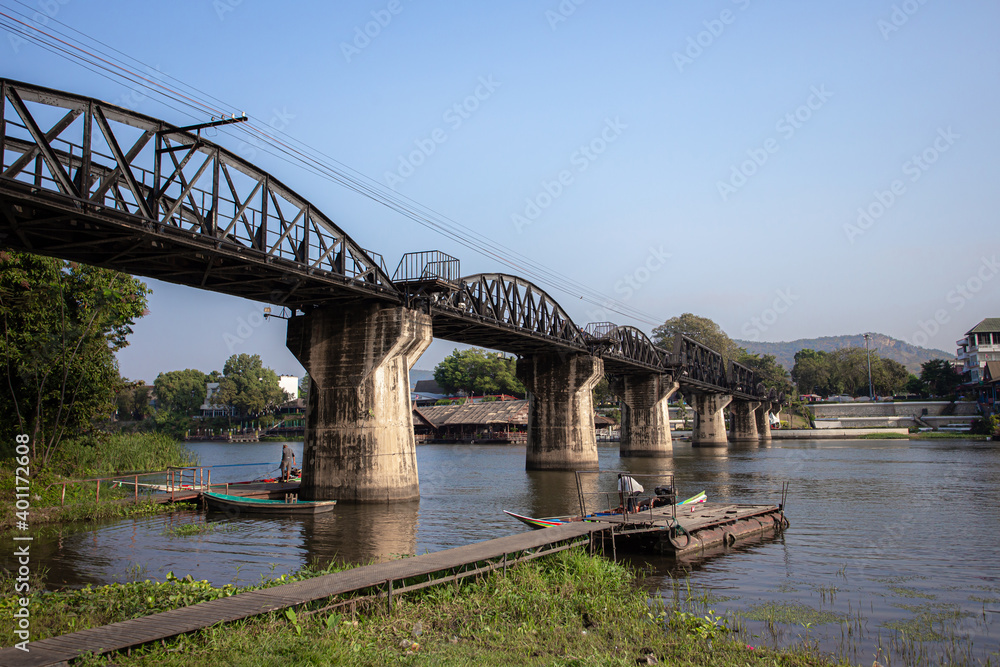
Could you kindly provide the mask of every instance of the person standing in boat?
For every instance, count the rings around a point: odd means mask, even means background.
[[[282,456],[280,465],[283,483],[289,481],[291,471],[291,467],[295,464],[295,455],[289,444],[284,444],[282,452]]]

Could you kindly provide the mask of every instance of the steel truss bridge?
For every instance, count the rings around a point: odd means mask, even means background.
[[[233,153],[203,138],[196,127],[184,128],[91,98],[0,78],[0,246],[65,259],[300,310],[368,300],[426,310],[431,315],[435,337],[525,355],[543,353],[585,353],[602,357],[608,375],[668,373],[681,383],[682,390],[731,394],[747,400],[784,400],[773,391],[767,392],[752,370],[680,334],[669,351],[658,347],[639,329],[602,322],[579,328],[552,297],[528,280],[501,273],[460,276],[458,260],[436,251],[405,254],[391,278],[381,255],[359,247],[336,223],[282,182]]]

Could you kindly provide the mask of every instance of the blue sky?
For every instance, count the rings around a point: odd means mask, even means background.
[[[771,341],[875,331],[944,351],[981,318],[1000,315],[998,198],[1000,4],[984,1],[761,2],[752,0],[677,3],[565,1],[462,4],[400,0],[344,3],[267,3],[251,0],[177,0],[167,10],[154,3],[59,0],[21,4],[0,0],[0,12],[44,16],[48,29],[72,27],[275,127],[435,211],[645,315],[635,320],[536,281],[555,297],[578,324],[607,319],[645,329],[686,311],[713,318],[731,337]],[[260,304],[151,281],[150,314],[136,325],[131,346],[119,355],[123,376],[152,382],[157,372],[181,368],[220,369],[232,352],[259,353],[278,373],[302,373],[284,346],[284,322],[259,323]],[[222,133],[214,139],[264,167],[324,211],[362,246],[383,253],[391,271],[404,252],[439,249],[461,258],[463,273],[512,271],[386,208]],[[5,33],[0,36],[0,75],[113,101],[178,124],[207,120],[186,115]],[[431,368],[455,346],[439,340],[415,367]]]

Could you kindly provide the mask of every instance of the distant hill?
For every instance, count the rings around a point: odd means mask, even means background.
[[[794,354],[802,349],[812,349],[820,351],[829,352],[848,347],[865,347],[865,341],[862,334],[853,335],[829,336],[811,339],[803,339],[787,342],[759,342],[740,340],[735,340],[736,344],[752,353],[774,355],[778,363],[789,371],[794,367]],[[955,354],[936,349],[928,349],[908,344],[903,341],[881,334],[871,334],[870,348],[873,352],[877,351],[882,358],[892,359],[902,364],[912,373],[919,375],[921,364],[932,359],[953,359]]]
[[[411,392],[419,380],[434,380],[434,370],[425,370],[411,369],[409,374]]]

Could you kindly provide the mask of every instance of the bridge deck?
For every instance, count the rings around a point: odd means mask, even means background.
[[[88,652],[101,654],[133,647],[228,622],[361,590],[381,586],[401,592],[505,567],[510,564],[556,552],[589,541],[592,534],[607,529],[606,525],[583,522],[517,534],[429,554],[366,566],[261,590],[253,591],[139,618],[32,642],[27,645],[29,653],[13,647],[0,650],[0,664],[10,667],[36,667],[63,663]],[[434,575],[438,577],[402,588],[389,583]],[[37,609],[33,613],[45,613]]]

